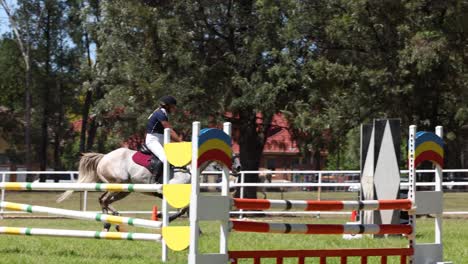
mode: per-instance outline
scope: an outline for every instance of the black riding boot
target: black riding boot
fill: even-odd
[[[158,159],[153,159],[152,162],[152,175],[150,179],[150,184],[161,183],[160,180],[161,177],[163,173],[163,163]]]

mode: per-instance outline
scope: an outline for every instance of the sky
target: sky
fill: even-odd
[[[0,6],[0,35],[4,34],[5,32],[9,32],[10,30],[8,18],[3,8],[3,7]],[[7,4],[11,7],[15,7],[17,1],[15,0],[6,0]]]
[[[3,8],[0,8],[0,34],[2,34],[8,31],[9,31],[9,24],[7,16],[4,11]]]

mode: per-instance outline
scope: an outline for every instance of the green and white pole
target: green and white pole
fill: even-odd
[[[163,184],[115,184],[93,183],[41,183],[13,182],[0,182],[0,190],[17,191],[65,191],[69,190],[76,191],[99,191],[122,192],[161,192],[163,188]]]
[[[30,213],[43,213],[66,217],[76,219],[96,221],[114,224],[124,224],[128,225],[154,229],[158,229],[162,227],[162,222],[148,220],[136,218],[116,216],[98,213],[86,212],[54,208],[47,207],[41,206],[35,206],[27,204],[14,203],[8,202],[0,202],[0,208],[9,210],[22,211]]]
[[[76,230],[54,229],[31,228],[25,227],[6,227],[2,226],[0,229],[0,234],[13,235],[40,236],[64,237],[87,238],[101,239],[114,240],[137,240],[154,241],[161,242],[161,234],[132,233],[116,232],[104,232],[94,231]]]

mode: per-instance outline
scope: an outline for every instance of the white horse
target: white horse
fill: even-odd
[[[242,169],[242,166],[240,160],[240,156],[238,155],[234,155],[232,159],[232,170],[231,174],[229,178],[230,182],[230,184],[239,183],[240,183],[241,180],[239,176]],[[259,175],[257,183],[271,183],[272,181],[272,177],[271,173],[266,175]],[[257,192],[259,192],[263,194],[263,199],[267,199],[266,187],[257,187]],[[234,190],[233,197],[240,197],[240,188],[235,188]]]
[[[148,184],[152,175],[150,171],[144,167],[134,162],[131,157],[137,152],[126,148],[119,148],[107,154],[95,153],[84,153],[80,159],[79,168],[79,174],[78,183],[121,183],[144,184]],[[107,214],[109,211],[115,215],[119,214],[111,205],[112,203],[122,199],[129,195],[129,192],[105,192],[100,196],[99,200],[103,213]],[[169,184],[185,184],[190,183],[191,179],[189,170],[180,168],[176,168],[170,181]],[[56,201],[61,202],[69,197],[74,192],[70,190],[63,193]],[[187,208],[185,208],[178,213],[170,217],[170,222],[186,212]],[[162,198],[162,192],[155,193],[145,193]],[[111,224],[105,224],[104,228],[108,230]]]

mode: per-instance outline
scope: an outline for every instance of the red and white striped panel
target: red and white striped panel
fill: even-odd
[[[278,200],[256,199],[247,199],[235,198],[233,201],[235,207],[239,209],[250,210],[269,210],[273,209],[282,210],[291,210],[314,211],[340,211],[363,210],[395,210],[399,209],[403,210],[407,210],[411,209],[412,203],[410,199],[386,200],[349,201],[327,201],[305,200]]]
[[[394,225],[386,224],[382,225],[368,224],[363,225],[359,224],[347,224],[343,225],[337,224],[298,224],[276,223],[268,223],[247,221],[235,220],[231,220],[232,229],[236,231],[243,232],[277,233],[298,234],[382,234],[410,234],[413,228],[409,225]]]

